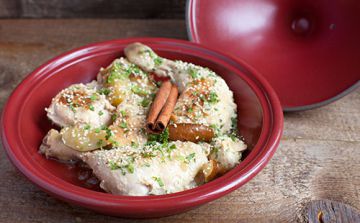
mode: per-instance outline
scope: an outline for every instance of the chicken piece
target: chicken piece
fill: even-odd
[[[124,50],[124,52],[128,60],[134,64],[138,66],[143,70],[147,72],[153,72],[159,76],[162,77],[166,77],[170,76],[172,79],[172,75],[174,65],[175,65],[173,61],[169,60],[168,59],[159,57],[151,48],[143,44],[139,43],[135,43],[128,45]]]
[[[229,133],[232,127],[232,119],[236,119],[236,105],[233,100],[233,94],[223,79],[210,70],[202,67],[180,61],[174,61],[160,57],[150,48],[140,43],[134,43],[125,48],[125,54],[129,61],[137,65],[148,72],[153,72],[158,75],[170,77],[177,85],[181,94],[180,95],[174,111],[174,123],[188,123],[201,124],[214,127],[222,134]]]
[[[233,167],[240,162],[241,152],[247,147],[239,138],[228,136],[236,127],[236,104],[234,103],[233,94],[223,79],[212,71],[208,69],[188,63],[180,61],[173,61],[160,57],[147,46],[140,43],[135,43],[128,46],[125,50],[125,54],[129,61],[148,71],[151,71],[160,76],[169,76],[178,85],[180,94],[173,113],[172,122],[180,125],[184,123],[201,124],[213,128],[216,136],[213,140],[212,144],[217,152],[208,157],[217,161],[223,172],[225,172]]]
[[[109,128],[112,132],[111,140],[114,142],[115,146],[119,147],[134,144],[140,145],[141,146],[145,144],[147,140],[147,136],[145,133],[144,128],[146,120],[146,116],[150,106],[143,106],[141,103],[143,99],[142,97],[136,94],[130,94],[125,100],[125,101],[118,106],[116,114],[117,114],[116,119],[114,122]]]
[[[177,192],[192,188],[196,186],[194,179],[204,164],[208,162],[207,155],[210,148],[208,144],[197,144],[190,142],[184,142],[176,141],[165,146],[161,144],[154,144],[150,146],[144,146],[141,150],[127,146],[126,148],[118,148],[110,150],[99,150],[91,153],[87,153],[82,156],[84,161],[92,168],[94,173],[101,181],[100,185],[104,190],[113,194],[118,194],[138,196],[151,195],[157,195]]]
[[[60,132],[63,141],[65,145],[77,151],[84,152],[95,150],[106,146],[110,144],[110,139],[111,133],[107,127],[103,126],[104,127],[93,128],[88,124],[86,125],[76,125],[63,128]]]
[[[103,88],[99,90],[104,93],[113,106],[117,106],[127,98],[130,94],[136,94],[143,97],[144,103],[151,100],[151,94],[156,90],[156,86],[152,78],[150,78],[148,74],[144,72],[137,66],[131,63],[124,58],[120,58],[115,60],[106,68],[102,68],[99,73],[97,77],[98,82],[103,85]]]
[[[215,138],[212,143],[213,148],[209,156],[210,161],[211,160],[216,160],[221,173],[224,173],[233,168],[238,164],[240,163],[240,162],[242,151],[246,150],[247,147],[245,143],[239,139],[235,137],[231,137],[224,135],[225,136],[220,136]]]
[[[60,133],[61,133],[63,142],[68,146],[78,151],[91,151],[110,145],[113,147],[120,147],[134,144],[143,145],[147,142],[147,136],[143,130],[145,124],[146,114],[149,107],[144,107],[140,104],[141,100],[141,97],[135,94],[130,94],[117,108],[116,112],[112,115],[113,123],[109,126],[105,126],[94,128],[89,125],[76,125],[63,128]]]
[[[157,89],[154,80],[137,66],[131,63],[124,58],[119,58],[114,61],[106,68],[100,71],[97,78],[99,82],[103,84],[104,88],[108,91],[107,97],[112,104],[117,106],[117,110],[113,117],[114,122],[108,127],[111,132],[111,138],[110,140],[113,145],[119,147],[134,144],[138,144],[143,145],[146,141],[146,136],[143,130],[147,113],[154,96]]]
[[[178,192],[184,190],[192,188],[196,186],[194,179],[204,164],[208,162],[207,157],[210,151],[210,145],[205,143],[201,144],[197,144],[190,142],[183,142],[179,141],[163,144],[155,142],[142,147],[135,145],[116,148],[109,150],[99,150],[81,153],[66,146],[61,139],[61,135],[55,130],[50,130],[40,147],[40,152],[48,157],[56,158],[62,161],[81,160],[90,167],[101,182],[100,186],[106,191],[114,194],[133,195],[137,196],[146,195],[155,195]]]
[[[214,128],[217,134],[228,134],[234,126],[232,120],[236,119],[236,105],[233,100],[233,94],[223,79],[211,71],[201,67],[179,61],[176,66],[183,67],[189,72],[188,76],[193,76],[192,80],[188,83],[178,100],[174,110],[174,115],[176,118],[176,123],[193,123],[202,124]]]
[[[62,140],[62,136],[57,130],[53,129],[51,129],[44,138],[40,147],[39,150],[40,153],[45,155],[48,158],[55,158],[61,161],[65,162],[69,162],[77,160],[81,159],[80,158],[81,152],[72,149],[64,144]]]
[[[66,145],[78,151],[92,151],[109,145],[114,146],[120,146],[131,145],[132,143],[143,144],[146,142],[146,135],[141,131],[145,120],[147,111],[151,102],[156,86],[146,73],[142,72],[139,68],[122,58],[116,60],[109,66],[106,69],[102,69],[98,75],[98,80],[103,86],[96,93],[96,98],[101,97],[108,103],[107,98],[115,106],[117,106],[117,111],[111,115],[111,119],[101,126],[81,123],[75,123],[62,129],[61,133],[62,139]],[[84,98],[84,106],[91,102]],[[79,104],[79,99],[76,99],[77,104]],[[105,114],[101,113],[99,116]],[[112,123],[109,127],[110,121]]]
[[[112,111],[116,110],[106,99],[104,95],[99,94],[96,89],[97,89],[96,82],[92,82],[86,85],[82,84],[76,84],[69,87],[63,90],[57,95],[53,99],[51,105],[46,109],[48,118],[58,125],[62,127],[71,126],[77,124],[88,124],[94,127],[98,127],[109,124],[111,120]]]

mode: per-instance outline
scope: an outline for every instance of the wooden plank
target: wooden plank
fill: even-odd
[[[330,223],[334,222],[343,223],[356,223],[360,222],[360,214],[355,210],[349,206],[342,203],[328,200],[320,200],[316,201],[312,201],[309,205],[308,210],[308,219],[309,223]]]
[[[164,18],[175,19],[184,18],[185,14],[185,4],[186,0],[135,0],[89,0],[85,1],[79,0],[54,0],[50,1],[46,0],[0,0],[0,17],[7,18],[88,18],[135,18],[139,19],[158,18]]]
[[[353,207],[355,211],[360,211],[360,123],[360,88],[353,93],[334,103],[325,107],[309,111],[285,114],[285,131],[280,145],[272,160],[255,178],[234,192],[215,201],[183,214],[157,219],[143,221],[123,219],[101,215],[88,210],[65,203],[51,197],[30,183],[14,168],[6,157],[4,151],[0,148],[0,175],[2,179],[0,186],[0,222],[22,223],[27,222],[146,222],[174,223],[191,222],[307,222],[307,208],[310,201],[325,199],[342,202]],[[92,20],[72,19],[70,20],[0,20],[0,109],[10,93],[25,75],[45,61],[62,52],[91,42],[130,36],[157,36],[186,38],[185,23],[181,20]]]
[[[335,106],[327,106],[317,109],[306,111],[289,113],[285,114],[288,122],[285,122],[285,126],[284,137],[289,138],[302,139],[300,138],[313,139],[346,141],[354,142],[355,141],[360,141],[360,118],[359,114],[360,108],[360,98],[355,94],[351,94],[347,96],[348,100],[340,100],[336,102]]]
[[[0,0],[0,17],[19,17],[21,13],[21,4],[19,0]]]
[[[52,57],[71,49],[95,42],[127,37],[145,36],[154,37],[168,37],[186,39],[185,22],[181,20],[128,20],[108,19],[104,20],[88,19],[83,20],[79,19],[69,20],[13,20],[0,20],[0,99],[0,107],[1,107],[13,88],[20,82],[25,75]]]

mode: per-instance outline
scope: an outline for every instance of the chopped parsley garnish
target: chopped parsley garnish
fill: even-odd
[[[157,155],[152,152],[142,152],[141,155],[143,158],[148,158],[157,157],[155,156]]]
[[[148,107],[151,102],[150,98],[146,98],[148,97],[144,98],[141,102],[141,106],[144,107]]]
[[[75,113],[76,111],[75,107],[73,103],[70,103],[69,106],[71,110]]]
[[[109,164],[109,166],[111,170],[115,170],[121,168],[114,162],[110,161]]]
[[[93,105],[89,105],[89,109],[92,111],[96,110],[95,109]]]
[[[139,144],[133,141],[131,141],[131,147],[136,148],[140,145]]]
[[[120,79],[121,77],[121,76],[118,72],[114,71],[112,71],[108,77],[107,79],[107,83],[112,84],[114,83],[116,79]]]
[[[163,143],[167,143],[169,138],[169,131],[167,127],[159,136],[159,141]]]
[[[132,163],[129,164],[125,166],[127,169],[129,173],[134,173],[134,167]]]
[[[108,140],[109,140],[112,135],[113,137],[113,131],[112,133],[111,129],[107,128],[105,129],[106,133],[105,139]]]
[[[98,114],[100,116],[102,116],[104,114],[103,111],[99,111]]]
[[[116,114],[112,114],[111,118],[113,122],[114,121],[117,119],[118,115]]]
[[[111,91],[111,90],[107,88],[103,88],[98,91],[100,93],[98,94],[109,95]]]
[[[162,186],[163,188],[164,184],[161,178],[159,177],[152,177],[158,184],[161,188]]]
[[[231,124],[232,129],[236,129],[237,127],[237,118],[236,117],[232,117],[231,120],[232,126]]]
[[[162,83],[161,81],[156,81],[155,83],[157,87],[160,87]]]
[[[157,66],[161,65],[163,61],[162,58],[158,57],[157,56],[154,60],[154,64]]]
[[[211,153],[215,153],[215,158],[219,158],[218,157],[219,148],[218,147],[214,147],[211,152]]]
[[[191,162],[190,161],[195,158],[195,153],[192,153],[187,156],[185,157],[187,158],[185,158],[187,162]]]
[[[135,86],[132,86],[131,91],[132,89],[132,92],[141,96],[145,96],[149,93],[137,85],[133,85]]]
[[[95,133],[100,133],[100,128],[96,128],[95,130],[94,128]]]
[[[117,162],[110,161],[109,164],[110,169],[112,170],[116,170],[120,169],[122,174],[122,175],[126,175],[126,170],[130,173],[134,173],[134,168],[135,170],[133,163],[130,163],[126,165],[121,166],[116,163]]]
[[[169,146],[166,151],[169,153],[169,157],[171,152],[171,151],[176,149],[177,148],[175,144],[173,144]]]
[[[116,81],[114,80],[128,78],[132,72],[131,69],[125,69],[121,64],[117,62],[118,63],[114,63],[112,67],[111,66],[110,74],[107,79],[107,83],[112,84]]]
[[[123,117],[127,116],[126,115],[126,111],[125,110],[121,110],[120,113],[122,116]]]
[[[161,154],[162,159],[164,157],[164,153],[163,148],[167,146],[167,143],[163,144],[156,144],[156,143],[150,148],[154,151],[159,151]]]
[[[144,151],[141,155],[145,158],[158,156],[156,155],[160,153],[160,156],[163,162],[165,162],[165,157],[169,158],[171,161],[171,152],[178,147],[173,143],[169,143],[169,131],[167,127],[161,134],[148,134],[148,140],[146,144],[145,143],[146,148],[150,149],[152,151]]]
[[[183,156],[179,155],[178,157],[177,155],[177,159],[180,161],[187,163],[186,158]]]
[[[211,91],[209,95],[209,97],[208,102],[211,103],[217,103],[219,101],[218,96],[214,91]]]
[[[147,49],[143,51],[143,53],[147,53],[150,57],[150,58],[154,59],[156,57],[155,53],[151,50],[149,49]]]
[[[167,127],[162,133],[157,135],[158,134],[149,134],[148,137],[148,143],[150,144],[154,144],[152,143],[157,142],[166,144],[168,143],[169,135],[169,131]]]
[[[199,97],[202,101],[207,102],[211,104],[215,104],[215,103],[219,102],[219,99],[217,94],[215,93],[217,92],[211,91],[210,91],[208,96],[207,94],[207,98],[205,95],[201,94]]]
[[[202,101],[206,102],[207,100],[205,96],[203,95],[205,94],[200,94],[199,97]]]
[[[168,148],[171,150],[173,150],[177,148],[175,144],[173,144]]]
[[[88,130],[92,127],[88,124],[86,126],[85,124],[84,130]]]
[[[193,108],[191,107],[189,108],[188,108],[187,112],[192,113],[193,112]]]
[[[96,144],[98,147],[102,147],[103,143],[103,140],[101,139],[99,140],[98,141]]]
[[[213,129],[214,131],[215,136],[219,136],[221,132],[221,129],[215,124],[211,124],[209,127]]]
[[[119,125],[119,127],[124,129],[128,127],[126,122],[124,121],[122,121]]]
[[[235,133],[231,133],[229,136],[233,142],[235,142],[237,138],[237,137]]]
[[[237,127],[237,120],[236,116],[234,117],[232,117],[231,120],[232,124],[231,127],[231,131],[230,136],[231,138],[235,143],[236,139],[237,137],[238,139],[239,133]]]
[[[132,65],[134,66],[131,66],[131,72],[135,74],[140,74],[141,71],[140,68],[133,64]]]
[[[97,100],[97,95],[95,93],[90,96],[91,101],[93,101]]]
[[[196,70],[191,68],[189,68],[189,72],[188,70],[190,76],[194,79],[198,78],[198,74]]]

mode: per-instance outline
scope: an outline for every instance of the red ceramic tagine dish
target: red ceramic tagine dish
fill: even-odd
[[[48,193],[62,200],[106,214],[127,217],[144,218],[165,216],[186,211],[227,194],[246,183],[264,168],[274,153],[279,143],[283,127],[283,115],[280,103],[273,89],[261,75],[246,64],[197,44],[181,40],[158,38],[128,38],[92,44],[65,53],[49,61],[35,70],[22,81],[9,98],[2,113],[0,130],[4,148],[8,156],[15,166],[32,182]],[[238,114],[238,128],[248,146],[247,152],[243,154],[241,163],[224,175],[210,182],[195,188],[171,194],[147,196],[134,196],[116,195],[93,189],[89,189],[79,177],[76,169],[46,158],[39,151],[39,147],[44,136],[53,127],[46,116],[45,107],[49,106],[53,97],[64,88],[76,83],[86,83],[95,79],[101,67],[106,67],[116,58],[123,56],[124,47],[135,42],[140,42],[149,46],[160,55],[166,58],[182,60],[207,67],[216,72],[226,81],[233,92]]]
[[[313,108],[327,104],[347,94],[360,85],[360,25],[360,2],[356,0],[342,1],[332,1],[320,0],[316,1],[304,0],[287,1],[269,0],[252,1],[248,0],[223,0],[219,1],[189,0],[187,7],[188,37],[193,41],[233,55],[247,62],[265,76],[277,93],[285,111],[295,111]]]

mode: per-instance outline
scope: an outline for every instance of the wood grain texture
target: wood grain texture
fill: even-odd
[[[354,92],[338,101],[325,107],[303,112],[285,114],[285,130],[279,147],[270,163],[251,181],[237,190],[222,198],[183,214],[157,219],[143,221],[123,219],[101,215],[88,210],[59,201],[49,196],[30,183],[14,168],[6,157],[4,151],[0,148],[0,174],[1,178],[0,189],[0,222],[65,222],[158,222],[162,223],[203,222],[307,222],[307,207],[309,202],[313,200],[328,199],[345,203],[360,211],[360,88]],[[0,20],[0,107],[2,107],[9,94],[26,74],[50,58],[72,48],[96,41],[133,36],[159,36],[181,38],[186,38],[185,22],[178,20],[77,20]]]
[[[32,0],[0,0],[0,17],[7,18],[135,18],[139,19],[152,18],[162,18],[177,19],[185,17],[185,0],[85,0]]]
[[[308,219],[309,223],[331,223],[335,222],[344,223],[356,223],[360,222],[360,214],[356,212],[353,208],[340,202],[336,202],[328,200],[319,200],[313,201],[308,205]]]
[[[19,17],[21,14],[21,4],[19,0],[0,0],[0,17],[4,17],[8,18],[15,17]]]

